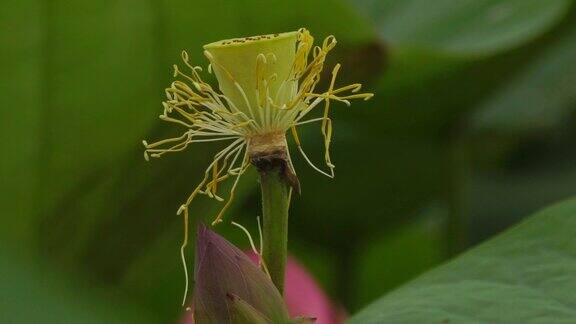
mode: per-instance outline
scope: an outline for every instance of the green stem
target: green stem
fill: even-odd
[[[276,167],[271,170],[260,172],[260,181],[262,196],[263,220],[263,249],[262,253],[263,259],[273,282],[282,295],[284,288],[284,279],[287,256],[288,224],[288,215],[290,196],[290,189],[280,173],[280,168]]]

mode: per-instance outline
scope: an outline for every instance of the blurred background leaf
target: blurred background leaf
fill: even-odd
[[[33,229],[30,216],[35,209],[34,200],[38,181],[37,164],[41,136],[37,132],[41,116],[40,111],[42,103],[41,93],[41,72],[42,56],[40,50],[42,43],[40,21],[40,4],[36,1],[21,1],[21,2],[6,4],[5,10],[0,10],[0,41],[7,47],[0,52],[3,76],[0,80],[0,89],[2,97],[2,109],[0,109],[0,135],[4,140],[4,146],[11,157],[0,159],[0,179],[2,179],[2,191],[0,197],[4,218],[11,217],[5,226],[0,226],[1,236],[6,244],[19,245],[23,253],[30,249],[29,242],[33,236]],[[12,15],[17,11],[20,15]]]
[[[490,55],[521,45],[551,27],[567,10],[570,4],[569,0],[540,1],[536,0],[506,0],[502,1],[488,0],[465,0],[461,1],[441,0],[437,1],[415,0],[400,1],[396,0],[363,0],[354,2],[374,23],[379,35],[385,40],[399,47],[417,47],[450,55],[475,56]]]
[[[0,274],[2,278],[0,285],[0,322],[5,323],[145,323],[161,323],[157,315],[134,305],[120,292],[115,289],[110,289],[91,288],[77,278],[64,277],[59,273],[55,273],[46,268],[39,268],[38,264],[12,257],[2,249],[0,253]]]
[[[333,33],[340,42],[328,63],[343,62],[342,81],[363,81],[367,89],[377,94],[372,101],[334,109],[335,132],[333,152],[337,175],[332,181],[317,174],[295,155],[295,161],[304,194],[293,199],[290,241],[292,252],[308,266],[332,297],[353,312],[369,301],[439,263],[451,255],[508,227],[544,204],[576,194],[571,185],[575,158],[573,123],[574,93],[573,64],[576,17],[573,1],[498,0],[460,1],[387,0],[383,1],[304,0],[180,1],[26,1],[3,3],[0,12],[0,63],[4,73],[0,80],[0,131],[8,154],[0,162],[2,217],[0,244],[6,247],[16,267],[33,268],[39,261],[44,269],[62,275],[53,285],[65,285],[67,277],[75,280],[61,291],[75,291],[77,282],[86,285],[86,303],[98,303],[108,291],[119,296],[115,301],[137,311],[145,308],[149,321],[175,322],[182,314],[179,302],[184,285],[178,253],[182,232],[181,219],[174,214],[217,149],[214,145],[193,146],[187,152],[144,163],[141,142],[175,135],[182,131],[159,121],[163,88],[171,82],[171,64],[180,63],[180,50],[187,50],[195,64],[205,66],[201,45],[218,39],[308,28],[318,40]],[[259,214],[259,197],[253,172],[243,180],[236,202],[228,215],[257,232],[254,217]],[[309,126],[304,132],[305,147],[315,161],[321,161],[319,130]],[[206,199],[195,202],[192,212],[197,219],[210,220],[220,204]],[[217,229],[237,244],[246,246],[246,238],[236,229],[224,225]],[[63,308],[82,310],[82,304],[62,303]]]
[[[576,98],[576,88],[571,85],[576,84],[576,63],[574,59],[576,55],[576,28],[573,28],[557,39],[527,66],[517,73],[513,79],[483,103],[473,118],[473,125],[480,131],[486,132],[490,131],[508,135],[516,133],[541,132],[549,131],[562,126],[569,120]]]
[[[363,244],[357,251],[357,268],[355,287],[357,296],[353,296],[354,307],[359,308],[380,296],[382,292],[394,289],[400,283],[408,280],[439,263],[443,258],[443,227],[446,220],[446,209],[441,206],[434,204],[426,208],[409,222],[398,227]]]

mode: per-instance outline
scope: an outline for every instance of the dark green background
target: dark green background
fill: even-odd
[[[178,252],[183,229],[175,211],[197,181],[218,145],[195,145],[185,152],[145,163],[141,139],[157,139],[177,134],[180,130],[158,120],[164,88],[170,83],[172,64],[179,63],[181,49],[186,49],[195,65],[207,65],[200,46],[219,39],[308,28],[318,41],[331,33],[340,41],[328,63],[342,62],[341,83],[361,81],[375,96],[371,101],[335,106],[333,152],[337,178],[330,180],[314,172],[298,156],[294,157],[303,195],[294,198],[290,222],[290,249],[315,274],[328,293],[351,313],[406,281],[505,228],[547,204],[576,194],[576,153],[573,110],[576,106],[576,9],[570,0],[395,0],[243,1],[22,0],[3,3],[0,8],[0,137],[3,148],[0,163],[0,321],[8,323],[117,322],[174,322],[179,317],[183,278]],[[228,215],[256,232],[255,216],[259,214],[259,196],[254,172],[243,178],[239,195]],[[305,147],[315,161],[323,160],[320,129],[308,125],[304,131]],[[212,219],[220,203],[200,198],[192,208],[192,214],[206,221]],[[237,229],[224,225],[218,230],[239,245],[246,246],[246,239]]]

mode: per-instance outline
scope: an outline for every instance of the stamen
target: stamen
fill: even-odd
[[[259,265],[266,274],[270,277],[270,274],[267,267],[265,262],[262,256],[263,246],[263,239],[262,228],[259,215],[258,217],[257,215],[257,219],[259,238],[259,252],[257,253],[258,261]]]
[[[245,233],[248,238],[249,242],[253,252],[258,256],[260,255],[260,253],[256,248],[253,240],[252,237],[247,229],[243,226],[238,223],[231,221],[231,224],[239,228]]]
[[[216,224],[220,223],[224,213],[228,209],[234,198],[235,194],[235,190],[241,176],[247,169],[250,165],[248,162],[248,157],[247,150],[246,150],[242,165],[242,169],[239,171],[235,181],[233,184],[232,188],[230,191],[229,199],[219,213],[216,218],[212,223],[212,225],[216,225]]]
[[[333,168],[330,168],[330,174],[327,173],[323,171],[314,165],[308,157],[304,151],[301,145],[300,140],[297,133],[296,127],[292,127],[291,129],[293,137],[297,146],[297,147],[307,163],[314,169],[318,172],[328,177],[333,178],[334,176]]]
[[[259,236],[259,244],[260,250],[259,248],[260,254],[263,250],[263,236],[261,223],[260,218],[258,215],[257,218],[256,216],[257,221]]]
[[[256,120],[255,116],[254,116],[252,108],[250,103],[248,99],[246,94],[241,86],[236,81],[234,84],[237,88],[241,94],[245,103],[248,108],[250,115],[253,120]],[[256,124],[257,127],[260,128],[259,125],[260,124]]]
[[[143,141],[145,159],[160,157],[167,153],[183,151],[192,143],[207,142],[232,141],[226,147],[215,154],[202,179],[179,208],[177,214],[184,214],[184,239],[181,246],[181,257],[185,273],[186,285],[183,302],[185,303],[188,291],[189,281],[185,255],[188,237],[188,208],[196,195],[203,194],[224,203],[212,224],[219,223],[232,202],[240,179],[250,165],[247,142],[252,138],[291,132],[300,154],[313,169],[329,177],[334,177],[334,165],[331,161],[330,150],[333,127],[330,117],[331,100],[350,105],[353,99],[369,100],[373,93],[360,93],[362,85],[357,83],[335,88],[336,79],[341,66],[337,64],[333,67],[329,88],[324,92],[316,91],[328,53],[336,46],[335,36],[326,37],[320,46],[314,46],[314,39],[306,29],[301,28],[298,33],[294,59],[289,76],[284,80],[277,80],[279,74],[273,69],[278,58],[272,53],[261,53],[256,56],[256,67],[255,71],[256,87],[240,84],[226,68],[217,62],[208,51],[203,51],[209,62],[206,72],[221,71],[228,78],[240,93],[239,102],[233,102],[230,98],[215,90],[201,78],[202,67],[191,65],[187,51],[180,52],[184,68],[173,65],[175,79],[165,91],[166,100],[162,102],[163,112],[159,119],[188,128],[182,135],[150,143]],[[320,121],[324,144],[324,157],[328,172],[323,171],[312,163],[304,151],[296,127]],[[222,181],[235,177],[227,199],[218,196]],[[248,231],[240,225],[232,222],[247,233],[253,250],[258,254],[262,251],[262,230],[258,217],[258,226],[260,238],[260,252],[257,252]],[[307,118],[323,101],[324,107],[319,117]],[[286,146],[288,166],[295,172],[290,154]],[[251,105],[246,92],[255,95],[255,102]],[[261,267],[267,272],[266,266],[260,257]],[[272,94],[271,83],[277,90]]]
[[[184,306],[186,301],[188,292],[189,284],[189,276],[186,259],[185,252],[186,247],[188,243],[188,236],[189,220],[188,211],[186,210],[185,209],[183,218],[184,222],[184,236],[183,241],[180,248],[181,259],[185,276],[185,288],[182,302],[182,306]]]

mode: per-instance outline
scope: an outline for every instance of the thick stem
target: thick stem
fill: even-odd
[[[262,257],[273,282],[282,295],[283,294],[284,286],[285,269],[287,258],[288,224],[288,214],[290,199],[290,189],[283,175],[284,171],[282,167],[278,166],[265,171],[260,170],[260,180],[262,196],[263,220],[263,246]]]

